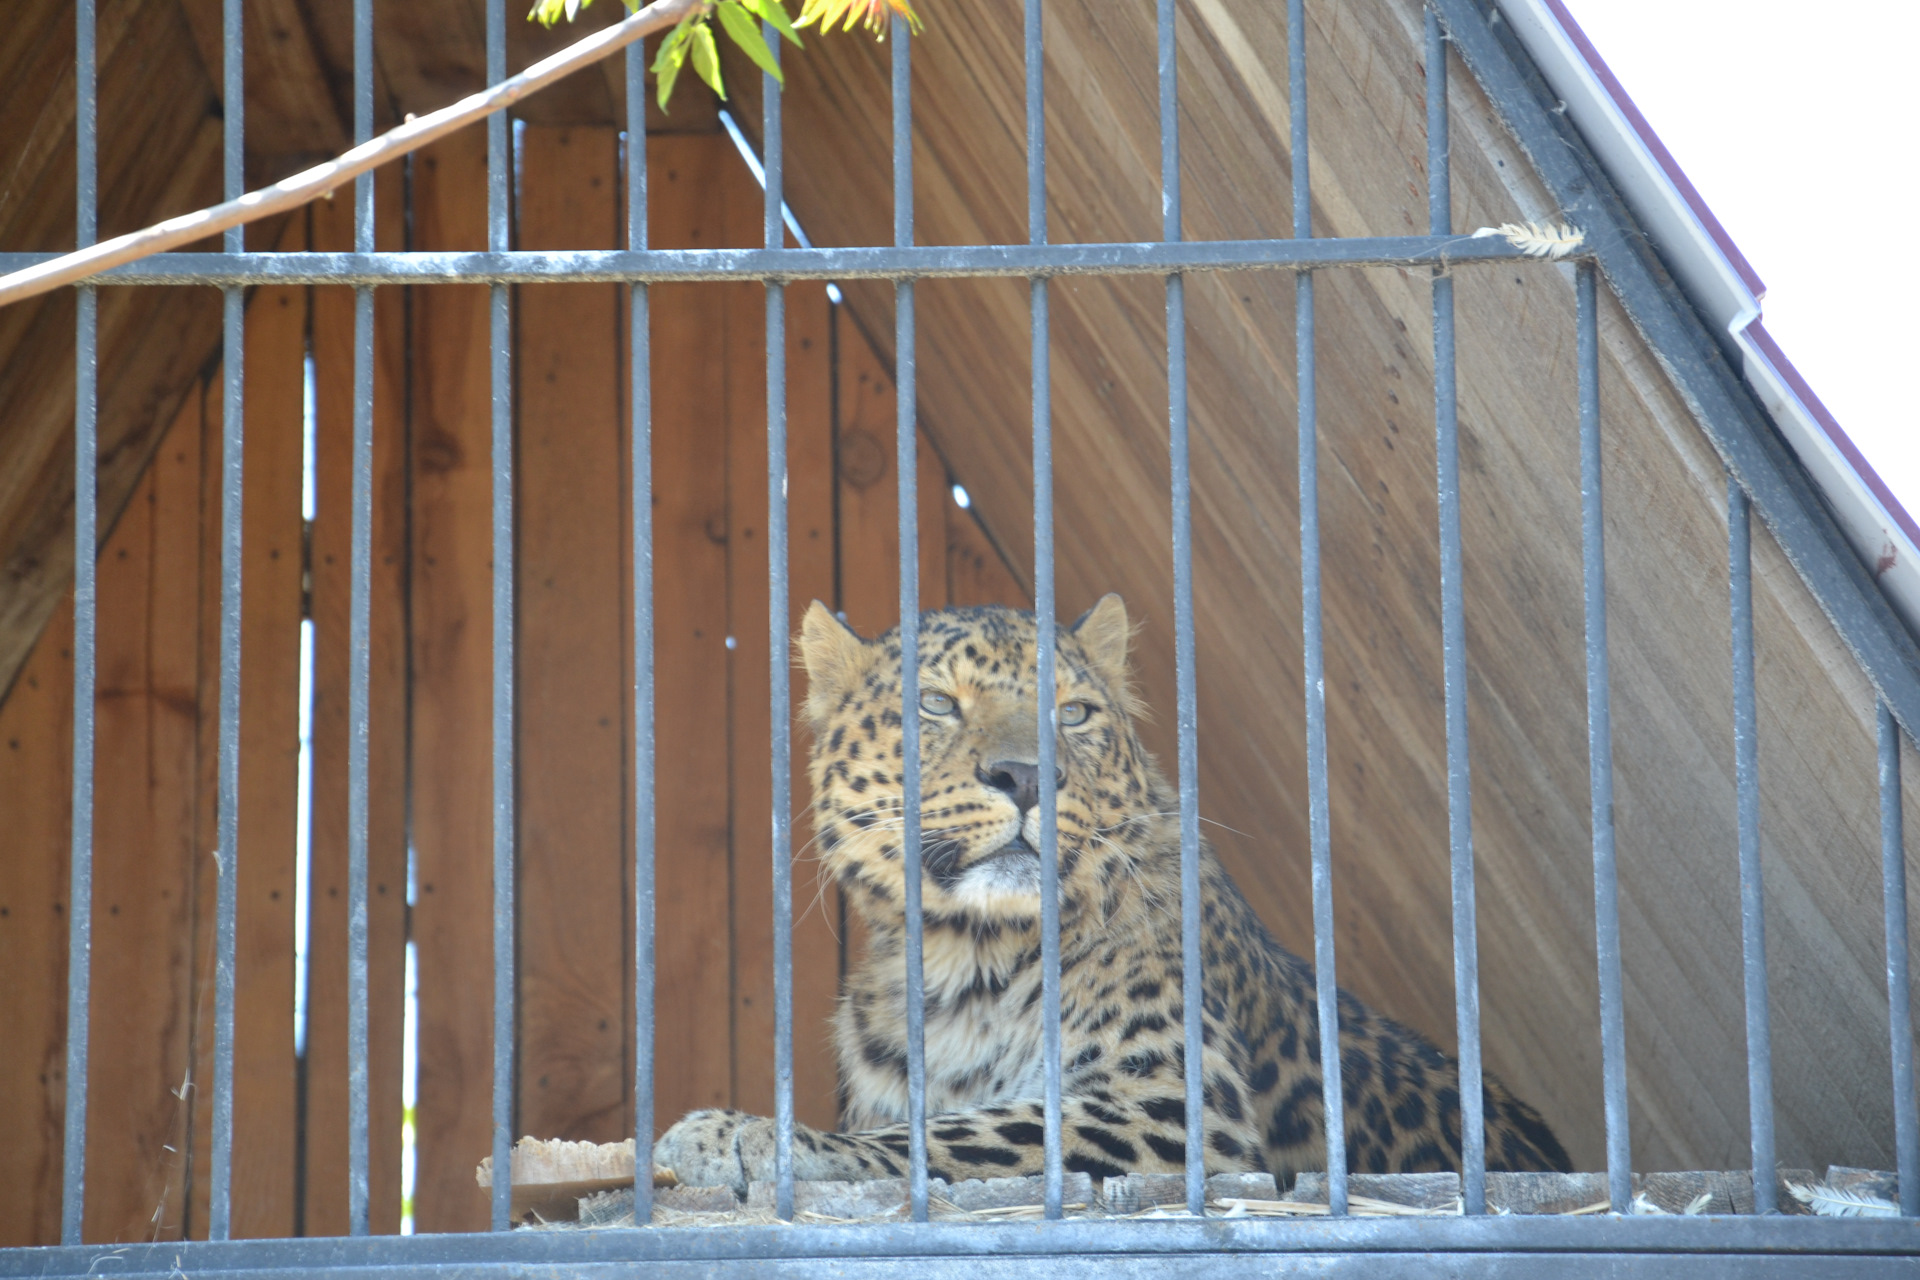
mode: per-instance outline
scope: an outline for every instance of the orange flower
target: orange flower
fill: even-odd
[[[912,31],[919,33],[922,23],[906,0],[805,0],[802,13],[795,26],[802,27],[816,23],[822,31],[830,30],[836,22],[841,22],[843,31],[860,22],[884,40],[889,14],[896,13],[906,18]]]

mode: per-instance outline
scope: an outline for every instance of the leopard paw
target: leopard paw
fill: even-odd
[[[736,1111],[715,1109],[691,1112],[671,1127],[655,1144],[653,1158],[655,1165],[672,1170],[682,1186],[726,1186],[743,1198],[751,1181],[768,1175],[752,1166],[762,1162],[760,1148],[771,1149],[773,1121]],[[765,1130],[763,1140],[742,1144],[747,1135],[760,1136],[760,1130]],[[743,1144],[752,1150],[743,1154]]]

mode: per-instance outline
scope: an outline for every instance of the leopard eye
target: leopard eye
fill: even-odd
[[[956,709],[955,700],[948,694],[930,690],[922,693],[919,702],[920,708],[926,713],[937,716],[951,715]]]
[[[1058,724],[1067,727],[1079,726],[1087,720],[1092,710],[1088,703],[1076,701],[1061,705],[1057,712]]]

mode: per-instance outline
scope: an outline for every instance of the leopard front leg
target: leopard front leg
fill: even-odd
[[[744,1198],[751,1182],[775,1179],[777,1134],[775,1120],[732,1110],[705,1110],[689,1113],[667,1131],[654,1146],[654,1164],[673,1171],[680,1184],[692,1186],[727,1186]],[[796,1181],[861,1181],[904,1176],[909,1158],[904,1125],[855,1134],[824,1132],[796,1123],[793,1135],[793,1164]]]
[[[1062,1101],[1063,1167],[1099,1178],[1131,1172],[1178,1172],[1184,1161],[1184,1106],[1175,1082],[1146,1079]],[[928,1174],[947,1181],[1040,1174],[1044,1169],[1044,1111],[1040,1101],[1025,1100],[927,1117]],[[734,1111],[692,1112],[666,1133],[655,1147],[654,1163],[673,1170],[683,1185],[728,1186],[743,1198],[750,1183],[775,1177],[775,1121]],[[793,1142],[794,1178],[805,1181],[859,1181],[906,1176],[909,1160],[908,1126],[899,1123],[853,1133],[827,1133],[795,1124]],[[1260,1166],[1257,1134],[1242,1111],[1234,1081],[1209,1074],[1206,1159],[1207,1173],[1242,1171]]]

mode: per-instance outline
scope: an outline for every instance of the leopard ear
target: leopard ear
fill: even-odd
[[[1122,597],[1115,593],[1108,593],[1069,628],[1100,673],[1117,689],[1126,687],[1128,680],[1128,646],[1132,629]]]
[[[815,600],[805,613],[795,647],[808,675],[807,716],[816,726],[831,713],[841,694],[864,675],[869,657],[869,645],[819,601]]]

